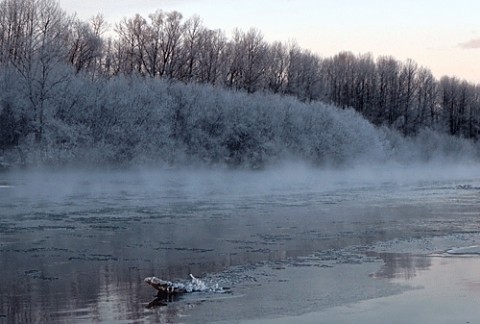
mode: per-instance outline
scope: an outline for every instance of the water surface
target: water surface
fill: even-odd
[[[8,322],[51,322],[56,321],[115,322],[119,321],[172,322],[204,321],[213,310],[228,307],[225,311],[218,310],[209,320],[227,321],[243,316],[247,319],[273,314],[295,314],[399,292],[396,285],[387,285],[363,294],[347,294],[348,286],[339,286],[338,293],[325,300],[314,294],[309,298],[281,295],[282,285],[292,281],[303,270],[308,283],[313,275],[335,283],[335,277],[328,277],[330,268],[351,270],[356,264],[368,264],[352,276],[351,284],[361,276],[366,278],[365,285],[383,281],[369,276],[387,263],[395,271],[403,262],[393,265],[380,255],[368,255],[367,250],[376,243],[456,234],[465,235],[478,232],[478,205],[480,201],[480,172],[475,168],[440,168],[425,167],[415,170],[409,168],[391,169],[385,168],[354,170],[310,170],[302,168],[252,172],[242,171],[190,171],[72,172],[19,172],[0,175],[0,261],[2,272],[0,279],[0,320]],[[230,288],[230,293],[219,295],[203,294],[186,297],[165,307],[146,309],[155,292],[143,283],[143,278],[154,275],[169,280],[187,279],[190,272],[208,282]],[[274,292],[278,288],[278,301],[267,295],[254,303],[274,306],[256,307],[241,297],[253,290]],[[237,315],[229,309],[243,303]],[[428,266],[416,264],[408,269],[421,269]]]

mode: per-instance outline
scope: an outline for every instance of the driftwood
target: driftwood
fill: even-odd
[[[150,309],[151,308],[166,306],[168,305],[167,303],[175,301],[178,296],[186,292],[186,289],[180,286],[169,281],[165,281],[155,277],[149,277],[144,279],[145,283],[146,283],[155,289],[157,292],[155,299],[149,302],[146,308]]]
[[[154,288],[157,292],[156,298],[152,301],[145,307],[150,308],[161,306],[167,306],[167,303],[175,301],[177,297],[181,295],[186,293],[199,292],[224,292],[224,290],[229,288],[224,288],[218,287],[218,283],[217,285],[211,287],[206,285],[206,283],[190,274],[190,281],[180,282],[174,282],[162,280],[156,277],[148,277],[144,279],[144,282]]]
[[[187,292],[187,291],[183,285],[176,284],[169,281],[165,281],[155,277],[149,277],[144,279],[144,281],[155,289],[157,290],[157,296],[167,296],[165,297],[172,296],[182,294]]]

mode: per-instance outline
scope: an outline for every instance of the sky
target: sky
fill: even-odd
[[[98,13],[102,13],[107,20],[113,25],[124,17],[132,17],[136,12],[146,17],[159,9],[166,11],[178,10],[186,18],[196,15],[200,16],[205,26],[212,29],[223,29],[229,37],[236,27],[246,31],[253,27],[259,29],[267,41],[295,41],[303,48],[309,49],[323,57],[328,57],[343,51],[350,51],[355,54],[371,53],[376,57],[383,55],[390,55],[402,61],[411,58],[421,65],[430,68],[436,77],[445,75],[454,76],[476,83],[480,83],[480,1],[476,0],[283,0],[108,0],[59,0],[61,7],[69,13],[77,13],[78,18],[87,19]]]

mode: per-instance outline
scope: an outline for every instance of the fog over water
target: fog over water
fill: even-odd
[[[153,292],[143,282],[143,278],[154,275],[169,280],[182,280],[192,273],[209,283],[231,288],[234,296],[248,285],[261,279],[261,275],[247,272],[261,264],[296,264],[293,260],[317,253],[315,261],[321,267],[328,259],[353,263],[354,259],[341,250],[392,240],[455,234],[462,235],[476,230],[480,187],[480,170],[476,164],[437,164],[367,166],[341,169],[312,168],[296,164],[260,171],[196,169],[184,170],[54,171],[19,171],[0,174],[0,261],[3,269],[0,284],[0,314],[10,322],[38,319],[46,322],[56,318],[101,321],[116,319],[143,319],[162,322],[177,321],[194,301],[182,301],[166,308],[174,313],[168,321],[164,317],[166,310],[145,310]],[[306,310],[316,306],[314,297],[310,303],[289,301],[288,313]],[[200,316],[209,309],[203,305],[194,308],[193,315]],[[397,290],[387,285],[377,291],[387,295]],[[338,302],[358,299],[339,295]],[[263,314],[248,311],[248,302],[243,310],[255,317]],[[226,315],[219,311],[216,320],[227,320]],[[265,284],[262,289],[271,289]]]

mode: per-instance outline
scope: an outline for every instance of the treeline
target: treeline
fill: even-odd
[[[0,129],[14,135],[3,138],[15,141],[9,149],[3,151],[3,162],[14,165],[125,166],[222,166],[259,168],[291,161],[300,161],[315,165],[345,165],[388,162],[405,163],[428,161],[439,158],[453,160],[478,160],[480,148],[471,141],[429,130],[420,131],[416,137],[407,137],[385,127],[377,128],[351,108],[344,109],[318,102],[303,103],[294,98],[268,94],[236,92],[205,85],[171,82],[167,80],[120,76],[115,78],[92,81],[84,76],[77,76],[68,83],[52,89],[51,96],[45,101],[41,141],[31,118],[18,119],[17,111],[28,112],[31,106],[27,100],[4,106],[3,110],[12,122]],[[26,90],[13,83],[2,83],[0,89],[6,90],[16,98],[21,98]]]
[[[0,152],[13,149],[26,164],[34,150],[41,160],[71,161],[88,155],[83,150],[89,147],[103,153],[90,158],[121,162],[130,161],[151,155],[165,161],[193,156],[208,163],[242,164],[244,159],[255,165],[280,155],[282,145],[291,153],[303,156],[313,161],[322,161],[328,156],[341,160],[359,150],[367,150],[368,145],[360,145],[351,132],[361,125],[367,133],[375,133],[358,116],[350,112],[330,118],[344,120],[338,123],[318,118],[335,114],[324,104],[299,104],[286,97],[295,97],[304,103],[323,102],[344,108],[351,107],[376,125],[398,130],[404,135],[418,135],[425,128],[477,140],[480,129],[480,87],[450,76],[436,80],[430,71],[412,61],[401,62],[391,57],[381,57],[376,60],[370,55],[339,54],[331,58],[323,58],[294,44],[267,43],[258,30],[235,31],[230,39],[223,31],[206,28],[198,17],[184,19],[180,13],[158,11],[146,17],[135,15],[109,27],[100,15],[86,22],[66,14],[55,0],[2,0],[0,6]],[[210,86],[202,90],[174,85],[172,81],[188,84],[196,83]],[[194,91],[207,91],[214,101],[207,98],[195,99]],[[273,96],[247,97],[253,93],[286,95],[281,100]],[[241,90],[246,96],[219,89]],[[382,143],[382,135],[376,134],[371,139]],[[269,101],[277,102],[280,108],[270,105]],[[331,148],[332,143],[339,144],[339,149]],[[360,146],[347,145],[348,140]]]

